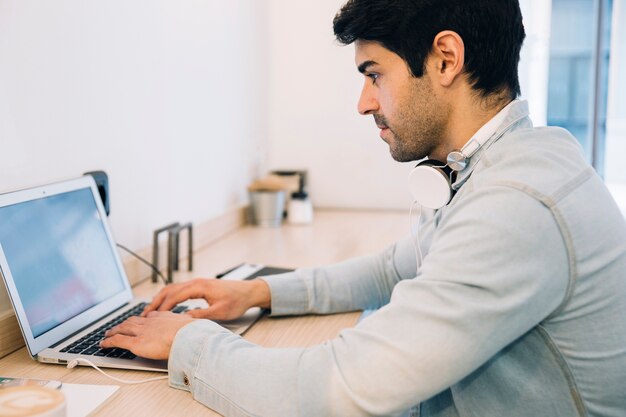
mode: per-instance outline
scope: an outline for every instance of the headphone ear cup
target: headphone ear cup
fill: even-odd
[[[411,172],[408,179],[410,191],[415,201],[422,206],[432,209],[439,209],[445,206],[450,200],[452,196],[448,174],[441,169],[433,166],[429,163],[419,163]]]

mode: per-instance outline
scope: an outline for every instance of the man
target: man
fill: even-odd
[[[248,282],[194,281],[164,288],[140,318],[131,319],[110,331],[103,347],[120,346],[146,357],[169,358],[170,385],[191,391],[195,399],[225,415],[288,416],[332,416],[399,415],[496,417],[505,416],[626,416],[626,223],[602,182],[584,160],[573,136],[559,128],[532,128],[525,103],[514,99],[519,95],[517,66],[524,33],[518,0],[349,0],[333,21],[336,37],[345,44],[355,43],[356,65],[366,79],[358,106],[361,114],[372,115],[395,160],[416,161],[428,156],[442,166],[453,151],[462,150],[460,165],[450,178],[453,199],[420,228],[418,245],[424,259],[419,264],[410,238],[400,242],[380,255]],[[255,346],[206,319],[232,319],[254,305],[270,308],[273,315],[336,312],[379,307],[378,311],[330,342],[304,349],[272,349]],[[180,301],[195,297],[205,297],[210,307],[183,317],[164,312]]]

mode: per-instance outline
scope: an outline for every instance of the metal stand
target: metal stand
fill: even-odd
[[[168,257],[167,280],[170,284],[173,280],[173,270],[179,271],[179,250],[180,232],[184,230],[188,230],[188,271],[192,271],[193,267],[193,231],[191,222],[168,229]]]
[[[168,232],[167,255],[167,283],[173,283],[173,271],[179,271],[179,258],[180,252],[179,248],[180,234],[182,230],[187,230],[188,240],[188,269],[190,272],[193,268],[193,228],[192,223],[187,223],[182,225],[178,222],[176,222],[158,229],[153,232],[153,265],[159,270],[159,237],[163,232]],[[157,274],[153,271],[152,278],[152,282],[157,282]]]

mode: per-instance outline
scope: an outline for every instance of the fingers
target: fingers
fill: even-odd
[[[121,334],[116,334],[103,340],[100,344],[101,348],[112,348],[116,347],[133,351],[135,347],[136,339],[134,336],[128,336]]]
[[[164,288],[154,297],[152,301],[144,310],[141,315],[141,316],[145,317],[149,312],[157,309],[161,304],[167,295],[167,293],[173,290],[174,286],[176,286],[179,284],[175,284],[171,286]]]
[[[178,304],[191,298],[195,298],[196,292],[193,287],[184,286],[180,288],[178,292],[170,292],[165,298],[162,302],[157,309],[157,311],[169,311]]]
[[[185,312],[184,314],[194,318],[207,319],[211,319],[212,315],[213,309],[207,308],[205,309],[196,309]]]
[[[167,312],[156,312],[152,311],[149,318],[134,317],[115,327],[106,333],[106,338],[99,344],[103,348],[112,348],[116,347],[129,350],[139,356],[152,359],[167,359],[175,336],[178,330],[194,320],[184,315]]]
[[[170,311],[152,311],[147,314],[147,318],[161,317],[170,318],[176,318],[180,316],[180,314],[174,313]]]
[[[218,303],[211,305],[207,308],[201,309],[196,309],[185,312],[184,314],[190,317],[198,319],[221,320],[232,320],[241,317],[245,313],[246,309],[241,307],[231,305],[227,303]]]
[[[112,328],[105,333],[105,337],[110,337],[119,334],[131,336],[135,336],[139,334],[140,328],[144,324],[145,318],[139,317],[131,317],[119,325]]]
[[[179,284],[173,284],[161,290],[153,300],[151,304],[146,307],[142,313],[142,317],[146,317],[151,311],[168,311],[178,304],[191,298],[207,298],[203,291],[207,280],[201,279],[196,279],[191,281]]]
[[[189,285],[189,283],[182,284],[174,284],[163,289],[156,295],[152,301],[144,310],[140,316],[146,317],[151,311],[162,310],[163,303],[167,300],[171,300],[167,304],[171,303],[172,297],[175,297],[177,293],[181,290],[181,288]],[[165,310],[169,310],[179,302],[185,300],[180,300]]]

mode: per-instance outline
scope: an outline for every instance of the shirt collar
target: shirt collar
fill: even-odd
[[[523,120],[526,120],[532,127],[532,123],[529,118],[528,103],[524,100],[519,100],[515,99],[506,106],[476,132],[472,137],[468,143],[473,140],[478,140],[482,145],[471,157],[468,164],[465,169],[459,171],[452,186],[456,191],[470,176],[484,151],[507,132],[513,129]]]

